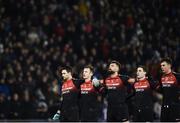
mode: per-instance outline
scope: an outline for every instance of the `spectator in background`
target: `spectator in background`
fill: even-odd
[[[38,119],[47,120],[48,118],[48,107],[47,103],[46,98],[43,93],[41,89],[38,89],[35,94],[37,94],[35,96],[37,97],[35,101],[35,108],[36,114],[35,112],[36,116],[35,118],[38,120]]]
[[[0,113],[0,120],[5,120],[9,118],[9,110],[10,112],[9,105],[10,107],[9,103],[5,97],[4,93],[0,92],[0,110],[1,108]]]
[[[22,115],[22,110],[20,110],[22,107],[20,98],[18,93],[14,93],[12,97],[12,100],[10,104],[10,118],[14,119],[12,120],[17,120],[21,119]]]
[[[4,81],[10,88],[9,95],[13,95],[17,90],[21,92],[27,88],[34,94],[36,90],[41,89],[46,98],[50,91],[47,91],[48,87],[54,79],[56,74],[51,71],[56,71],[57,66],[66,64],[73,66],[73,70],[80,72],[85,64],[94,64],[96,69],[104,75],[104,67],[109,60],[114,59],[119,59],[122,64],[121,72],[124,73],[131,74],[138,64],[145,64],[151,74],[156,78],[159,70],[158,65],[160,57],[172,56],[174,70],[180,72],[180,62],[179,37],[180,33],[179,28],[179,0],[148,0],[144,1],[140,0],[113,0],[88,1],[52,0],[53,1],[45,0],[42,1],[30,0],[31,1],[23,0],[18,1],[14,0],[1,0],[0,3],[0,74],[0,81]],[[37,101],[37,97],[33,97]],[[56,98],[52,98],[52,100],[56,100]]]
[[[22,94],[23,98],[21,102],[22,114],[22,119],[25,119],[29,121],[33,119],[33,117],[34,119],[36,114],[34,113],[35,111],[35,103],[33,98],[32,100],[33,97],[31,93],[30,94],[29,89],[28,91],[27,89],[23,91],[23,96]]]

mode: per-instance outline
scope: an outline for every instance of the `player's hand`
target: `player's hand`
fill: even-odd
[[[98,80],[95,76],[92,80],[93,85],[96,87],[98,87],[100,84],[100,80]]]
[[[133,83],[137,80],[134,78],[129,78],[128,81],[129,83]]]
[[[60,118],[60,113],[59,109],[55,115],[54,115],[52,119],[55,121],[58,121]]]

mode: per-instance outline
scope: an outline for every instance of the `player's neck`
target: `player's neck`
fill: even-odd
[[[171,73],[173,71],[170,69],[165,73],[166,75]]]
[[[72,80],[72,76],[71,76],[66,80]]]
[[[89,78],[85,79],[85,82],[89,82],[91,79],[92,78]]]
[[[144,77],[137,79],[141,81],[145,79],[145,75]]]
[[[118,73],[116,72],[112,74],[111,73],[110,77],[117,77],[118,75]]]

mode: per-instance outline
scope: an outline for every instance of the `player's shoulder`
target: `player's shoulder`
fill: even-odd
[[[172,72],[176,77],[180,77],[180,73],[176,72]]]
[[[78,83],[79,79],[77,78],[72,78],[72,82],[74,83]]]
[[[179,83],[180,81],[180,73],[174,72],[172,72],[178,81]]]
[[[128,75],[124,75],[120,74],[119,76],[122,80],[127,81],[130,77]]]
[[[74,83],[78,83],[79,84],[85,82],[85,80],[80,78],[72,78],[72,80]]]
[[[127,75],[120,74],[119,77],[128,78],[130,77]]]
[[[72,78],[72,81],[77,81],[79,79],[77,78]]]

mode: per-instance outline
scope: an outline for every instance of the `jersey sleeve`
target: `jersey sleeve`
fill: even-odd
[[[119,76],[122,80],[125,86],[131,86],[131,85],[128,81],[129,78],[130,80],[130,77],[126,75],[119,75]]]
[[[125,75],[120,75],[119,77],[121,78],[124,84],[127,88],[127,92],[126,101],[133,97],[135,94],[134,83],[132,84],[127,81],[131,78],[129,76]]]
[[[97,91],[101,94],[102,94],[103,98],[104,97],[107,95],[107,88],[105,83],[105,79],[101,78],[100,79],[100,85],[97,87],[95,87]]]
[[[93,87],[100,93],[104,93],[105,89],[105,87],[104,80],[102,79],[98,80],[100,81],[99,84],[100,82],[99,86],[95,87],[93,84]]]
[[[175,76],[177,80],[178,85],[180,86],[180,73],[174,73]]]
[[[149,75],[148,77],[147,75],[147,79],[149,82],[150,86],[152,89],[156,89],[158,87],[159,83],[156,79],[155,81],[153,77]]]
[[[73,82],[75,86],[79,89],[81,84],[85,82],[85,80],[83,79],[73,79]]]

